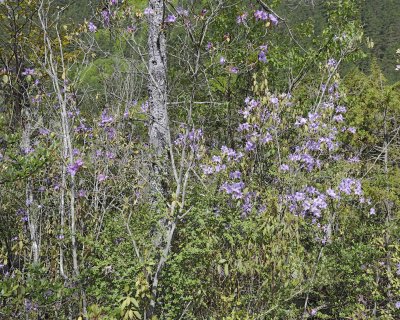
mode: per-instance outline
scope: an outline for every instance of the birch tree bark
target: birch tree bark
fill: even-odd
[[[156,209],[157,200],[160,196],[165,196],[167,192],[166,184],[162,182],[165,177],[168,165],[167,160],[168,149],[170,142],[170,138],[169,123],[167,109],[167,55],[165,33],[163,29],[163,22],[165,10],[165,4],[163,0],[149,0],[148,7],[151,12],[148,19],[149,30],[148,33],[148,55],[149,53],[148,68],[149,75],[148,86],[150,119],[149,128],[149,141],[154,153],[151,160],[150,177],[151,198],[152,204]],[[169,252],[175,227],[165,219],[161,219],[155,235],[154,245],[159,257],[159,262],[152,278],[151,291],[152,295],[149,307],[145,314],[145,319],[153,316],[157,299],[159,275],[164,265]]]
[[[165,151],[169,141],[170,137],[167,108],[167,79],[166,70],[167,72],[166,41],[165,34],[163,30],[163,21],[165,5],[163,0],[149,0],[149,7],[151,11],[149,18],[148,48],[149,52],[149,59],[148,63],[149,77],[148,87],[149,95],[150,121],[149,132],[150,144],[154,149],[157,156],[161,156]]]

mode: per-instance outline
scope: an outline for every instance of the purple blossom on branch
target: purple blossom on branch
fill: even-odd
[[[176,22],[176,16],[174,15],[168,15],[166,19],[165,18],[165,23],[171,24]]]
[[[257,21],[261,20],[264,21],[268,20],[268,13],[263,10],[258,10],[254,12],[254,16],[256,20]]]
[[[96,25],[93,24],[93,22],[89,22],[88,26],[88,30],[93,33],[97,31],[97,29]]]
[[[269,20],[271,21],[272,25],[276,26],[278,23],[278,18],[273,14],[269,14],[268,17]]]
[[[242,190],[244,187],[245,186],[243,182],[241,180],[240,182],[232,183],[231,184],[226,182],[221,186],[221,190],[224,190],[227,194],[232,195],[232,198],[235,199],[241,199],[243,196]]]
[[[84,163],[82,159],[77,159],[75,162],[67,166],[67,171],[71,176],[75,176],[78,171],[83,165]]]

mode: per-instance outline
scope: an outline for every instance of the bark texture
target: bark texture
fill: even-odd
[[[150,144],[154,149],[157,156],[161,155],[166,151],[170,137],[168,121],[167,104],[167,74],[166,41],[165,34],[163,30],[163,20],[165,7],[163,0],[149,0],[149,6],[151,13],[149,16],[149,30],[148,39],[149,61],[148,67],[149,71],[149,80],[148,84],[150,117],[149,135],[150,139]]]

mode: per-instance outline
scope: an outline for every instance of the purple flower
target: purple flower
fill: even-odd
[[[246,152],[249,152],[255,150],[256,146],[254,142],[250,141],[247,141],[245,147]]]
[[[23,76],[33,75],[35,74],[35,70],[32,68],[25,68],[25,69],[22,73]]]
[[[271,103],[275,105],[277,105],[279,103],[279,99],[276,97],[271,97],[270,100]]]
[[[257,21],[261,20],[266,21],[268,18],[268,13],[262,10],[258,10],[254,12],[254,16],[256,20]]]
[[[219,63],[222,65],[224,65],[226,63],[226,59],[224,57],[220,57]]]
[[[171,24],[176,22],[176,16],[172,15],[168,15],[166,19],[165,18],[165,23],[171,23]]]
[[[214,173],[214,168],[211,166],[207,166],[203,165],[202,168],[204,174],[206,175],[210,175]]]
[[[239,171],[233,171],[235,172],[231,172],[229,176],[231,179],[240,179],[241,177],[241,172]]]
[[[77,159],[75,162],[67,166],[67,170],[68,172],[71,176],[75,176],[78,171],[80,167],[82,167],[84,163],[82,159]]]
[[[348,195],[350,195],[352,192],[353,190],[354,194],[361,196],[362,194],[361,184],[360,181],[351,179],[349,178],[344,178],[339,185],[339,190],[344,193]]]
[[[59,240],[60,240],[64,239],[64,235],[62,234],[60,234],[55,237]]]
[[[218,156],[214,155],[213,157],[212,155],[212,161],[216,163],[221,163],[221,161],[222,161],[220,156]]]
[[[338,197],[336,193],[333,189],[330,188],[326,190],[326,194],[331,197],[335,199],[339,198]]]
[[[289,167],[287,164],[284,164],[280,165],[279,169],[284,172],[289,171],[290,168]]]
[[[106,157],[111,160],[115,158],[115,154],[112,152],[107,151],[106,153]]]
[[[396,301],[395,305],[396,309],[400,309],[400,301]]]
[[[370,210],[370,215],[375,215],[376,213],[375,207],[374,209],[373,206]]]
[[[39,134],[45,136],[47,136],[50,132],[51,131],[45,128],[39,128]]]
[[[123,118],[126,119],[129,117],[129,110],[130,109],[126,108],[123,114]]]
[[[204,9],[201,10],[200,15],[204,17],[207,13],[208,11],[208,10],[204,8]]]
[[[103,153],[102,150],[99,149],[95,151],[95,157],[97,158],[101,157]]]
[[[101,14],[103,19],[104,25],[108,26],[110,23],[110,11],[107,9],[103,9],[105,10],[102,10]]]
[[[206,50],[209,51],[211,51],[213,48],[213,43],[212,42],[208,42],[206,46]]]
[[[240,70],[236,67],[232,66],[229,68],[229,72],[233,74],[237,74],[239,71]]]
[[[248,15],[247,11],[246,13],[245,11],[244,13],[238,16],[236,20],[237,22],[237,24],[244,24],[246,22]]]
[[[113,116],[109,115],[108,115],[106,110],[105,109],[102,113],[101,118],[100,126],[104,126],[105,125],[113,122],[114,120]]]
[[[217,164],[215,167],[215,172],[217,173],[226,169],[226,165],[224,164]]]
[[[335,113],[346,113],[347,110],[345,106],[337,106],[335,111],[337,112]]]
[[[189,15],[189,14],[188,10],[181,8],[183,7],[178,7],[177,9],[177,13],[181,16],[188,17]]]
[[[23,154],[26,155],[33,153],[35,150],[33,147],[29,146],[28,147],[24,147],[22,150]]]
[[[88,26],[88,30],[93,33],[97,31],[97,29],[96,25],[95,25],[91,22],[89,22]]]
[[[350,157],[347,161],[350,163],[356,163],[360,162],[360,161],[359,157],[355,156],[356,157]]]
[[[327,63],[327,66],[333,68],[331,67],[335,67],[337,65],[337,61],[335,59],[331,58],[330,58]]]
[[[99,174],[97,177],[98,182],[100,182],[105,181],[108,177],[108,176],[103,174]]]
[[[86,197],[86,190],[82,189],[81,188],[78,192],[78,197],[82,198]]]
[[[267,63],[267,59],[265,51],[261,50],[258,55],[258,59],[260,62]]]
[[[107,136],[108,140],[112,140],[116,137],[117,133],[116,129],[113,127],[108,127],[110,128],[106,128]]]
[[[295,123],[296,126],[301,126],[307,123],[307,119],[302,117],[300,119],[299,117]]]
[[[337,114],[339,115],[336,115],[333,117],[333,121],[338,122],[343,122],[344,120],[343,115],[341,114]]]
[[[141,111],[144,113],[148,113],[149,109],[149,103],[150,102],[146,101],[142,103],[141,106]]]
[[[261,139],[261,143],[264,144],[265,144],[273,140],[272,135],[270,133],[266,133]]]
[[[354,127],[350,127],[347,129],[350,133],[355,134],[356,130]]]
[[[149,16],[147,15],[151,15],[154,14],[154,10],[148,7],[146,7],[143,12],[143,14]]]
[[[224,190],[227,194],[231,194],[233,199],[241,199],[243,196],[242,190],[244,187],[244,183],[242,182],[240,182],[229,184],[225,182],[221,187],[221,190]]]
[[[311,309],[310,314],[311,316],[315,316],[317,314],[317,310],[315,309]]]
[[[270,15],[269,13],[268,18],[275,27],[278,23],[278,19],[275,15],[271,14]]]
[[[239,124],[238,130],[239,132],[248,131],[251,129],[251,125],[250,124],[246,122],[246,123]]]
[[[133,25],[132,26],[128,26],[127,28],[127,32],[132,33],[136,31],[137,30],[137,26]]]

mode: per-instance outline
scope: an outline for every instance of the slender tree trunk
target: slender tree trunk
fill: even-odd
[[[43,36],[45,51],[45,63],[44,67],[52,82],[60,109],[60,118],[62,130],[63,153],[66,157],[71,165],[74,161],[73,150],[73,136],[71,136],[71,129],[67,113],[68,109],[68,92],[65,79],[59,76],[60,73],[65,76],[67,72],[64,60],[63,47],[58,29],[58,22],[59,17],[57,17],[57,23],[52,27],[55,31],[58,43],[59,57],[55,58],[52,42],[48,33],[49,28],[48,24],[49,8],[50,3],[44,0],[40,3],[39,14],[39,18],[43,31]],[[80,274],[78,259],[78,245],[76,237],[77,233],[76,224],[75,199],[75,177],[71,176],[69,185],[66,180],[65,168],[63,168],[63,183],[68,190],[69,194],[69,218],[71,243],[73,274],[77,279]],[[83,288],[81,285],[82,311],[84,319],[87,319],[86,296]],[[64,222],[64,211],[61,214],[61,221]],[[62,252],[61,250],[60,263],[63,263],[62,258]]]
[[[33,256],[33,263],[39,263],[39,255],[38,232],[38,220],[37,213],[32,206],[33,200],[33,191],[32,178],[28,176],[25,189],[25,196],[27,209],[26,210],[27,221],[30,235],[32,256]],[[30,141],[31,127],[28,111],[24,109],[24,113],[25,119],[21,145],[23,152],[29,152],[30,145]]]
[[[150,144],[154,149],[157,156],[161,156],[164,153],[170,138],[168,118],[167,107],[167,73],[166,41],[165,34],[163,30],[163,20],[165,8],[163,0],[149,0],[149,6],[152,10],[152,14],[149,15],[149,30],[148,39],[149,61],[148,67],[149,71],[149,80],[148,84],[150,115],[150,123],[149,130]]]
[[[163,22],[165,10],[165,5],[163,0],[149,0],[148,6],[151,10],[148,21],[149,26],[148,41],[148,51],[149,55],[148,68],[149,74],[148,87],[150,116],[149,133],[149,141],[154,153],[151,160],[150,177],[151,199],[154,210],[157,210],[157,199],[167,194],[167,184],[165,180],[167,171],[169,166],[168,159],[168,150],[170,143],[170,138],[169,123],[167,109],[167,71],[166,42],[165,33],[163,29]],[[152,296],[148,310],[146,310],[145,317],[149,319],[153,316],[155,309],[158,292],[158,287],[159,275],[164,265],[170,250],[171,243],[175,228],[175,224],[165,218],[160,220],[155,236],[154,246],[158,253],[159,257],[159,262],[157,268],[153,274],[151,288]]]

